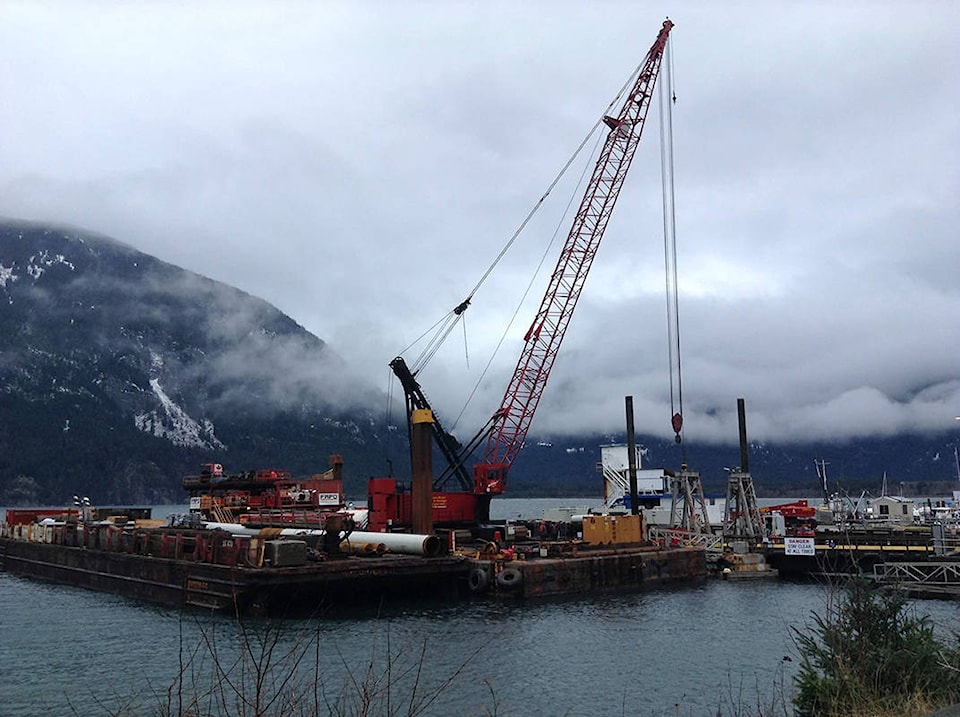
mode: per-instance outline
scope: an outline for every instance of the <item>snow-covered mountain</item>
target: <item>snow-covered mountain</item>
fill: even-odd
[[[264,467],[264,461],[302,473],[325,471],[329,452],[346,454],[346,476],[374,473],[384,452],[373,415],[382,404],[379,395],[350,374],[349,367],[320,340],[266,302],[231,287],[167,264],[121,243],[83,231],[0,220],[0,500],[51,500],[82,491],[102,501],[180,500],[179,478],[207,459],[239,469]]]
[[[303,474],[325,471],[330,454],[343,454],[347,489],[354,498],[365,495],[367,477],[395,472],[402,479],[409,471],[405,430],[383,426],[384,396],[358,379],[326,344],[261,299],[148,256],[122,243],[86,232],[0,219],[0,504],[60,502],[79,492],[98,502],[179,502],[183,497],[180,480],[204,462],[222,463],[232,471],[276,467]],[[913,492],[946,490],[955,479],[955,436],[908,435],[832,445],[753,445],[751,467],[758,485],[777,495],[817,493],[813,458],[827,458],[840,485],[868,489],[887,471],[893,480],[914,482]],[[601,443],[623,440],[624,436],[531,437],[512,470],[510,495],[600,495],[601,483],[595,468]],[[684,445],[682,453],[713,491],[724,492],[725,467],[739,460],[735,435],[729,445]],[[679,468],[682,452],[672,441],[638,436],[651,466]]]

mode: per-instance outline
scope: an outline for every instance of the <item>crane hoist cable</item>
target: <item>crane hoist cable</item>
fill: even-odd
[[[627,91],[631,89],[637,76],[645,66],[642,61],[632,72],[600,117],[565,163],[542,195],[535,203],[520,224],[482,275],[464,300],[435,323],[398,355],[405,353],[420,342],[432,332],[432,336],[411,366],[411,371],[415,375],[427,365],[445,341],[472,302],[473,298],[542,206],[546,200],[597,131],[604,123],[604,119]]]
[[[392,372],[388,372],[386,391],[386,407],[383,421],[383,425],[385,430],[384,435],[385,439],[382,442],[383,456],[384,463],[389,465],[391,461],[390,444],[388,437],[391,424],[391,419],[393,412],[393,404],[394,382]]]
[[[681,444],[683,423],[682,383],[677,268],[675,201],[673,165],[672,108],[676,100],[673,84],[672,59],[672,49],[669,43],[665,49],[666,56],[664,77],[659,89],[662,190],[663,206],[666,298],[671,412],[671,425],[675,433],[675,441]]]

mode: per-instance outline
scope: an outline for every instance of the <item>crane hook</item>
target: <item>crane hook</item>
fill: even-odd
[[[682,415],[678,412],[673,415],[671,421],[672,427],[675,433],[675,442],[679,444],[681,441],[681,433],[683,422]]]

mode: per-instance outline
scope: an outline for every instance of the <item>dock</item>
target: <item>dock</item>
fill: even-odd
[[[879,564],[875,565],[872,577],[877,584],[898,589],[913,597],[960,599],[960,559],[951,561],[934,561],[918,562],[898,561]]]
[[[955,550],[955,546],[937,544],[931,528],[912,527],[845,530],[840,531],[818,530],[814,536],[795,538],[783,538],[771,541],[765,551],[768,561],[784,575],[847,574],[872,572],[875,565],[891,562],[915,562],[933,560]]]
[[[814,536],[799,538],[784,538],[769,544],[765,551],[767,561],[787,577],[817,576],[831,578],[845,578],[855,575],[865,576],[881,586],[897,589],[912,597],[960,599],[960,544],[955,536],[947,532],[942,525],[889,526],[835,530],[817,530]]]

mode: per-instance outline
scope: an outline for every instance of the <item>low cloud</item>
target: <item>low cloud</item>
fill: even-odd
[[[144,252],[262,298],[327,343],[318,362],[308,340],[274,344],[256,332],[266,314],[209,296],[215,321],[205,327],[228,342],[253,329],[254,335],[214,358],[220,375],[291,402],[316,390],[338,404],[380,401],[391,359],[468,293],[644,54],[664,19],[654,7],[614,3],[496,5],[494,13],[459,4],[358,5],[245,3],[242,7],[65,4],[43,0],[12,6],[0,31],[0,94],[13,100],[0,115],[0,214],[52,222],[68,222],[116,237]],[[684,408],[689,436],[736,441],[735,398],[747,398],[751,435],[769,440],[955,430],[958,400],[960,221],[960,147],[959,15],[950,2],[831,7],[828,23],[821,5],[688,6],[672,17],[673,118]],[[670,402],[666,353],[659,131],[654,110],[532,430],[585,432],[622,426],[623,395],[634,395],[640,430],[669,435]],[[436,409],[452,423],[476,384],[480,386],[458,425],[479,427],[499,403],[544,282],[539,282],[487,375],[479,379],[553,231],[566,232],[563,208],[579,191],[564,183],[478,293],[465,323],[420,378]],[[335,353],[358,379],[328,383]],[[180,290],[207,292],[202,282]]]

